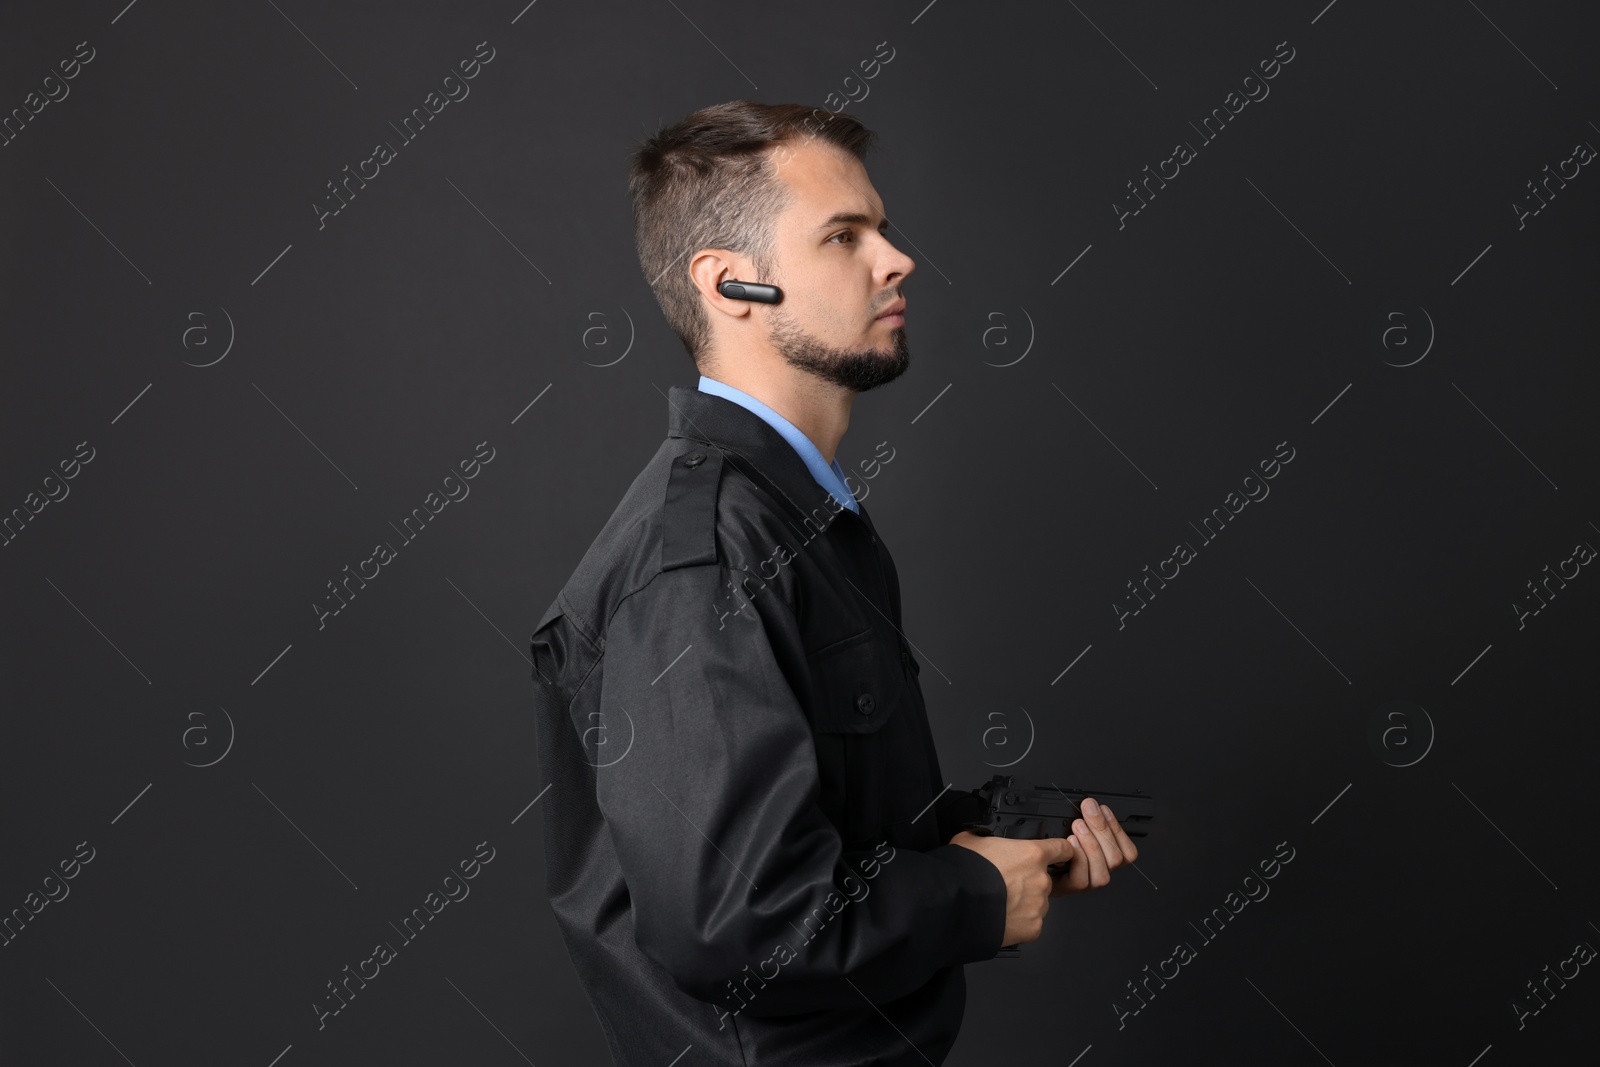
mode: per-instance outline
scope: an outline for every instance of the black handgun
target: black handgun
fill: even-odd
[[[1146,837],[1154,817],[1154,799],[1140,792],[1119,792],[1018,785],[1012,775],[995,775],[990,781],[970,794],[974,799],[957,807],[957,822],[973,834],[1021,839],[1072,836],[1072,822],[1081,817],[1080,805],[1088,796],[1110,806],[1118,823],[1131,839]],[[996,958],[1011,958],[1020,955],[1020,944],[1000,948]],[[1047,867],[1053,877],[1066,872],[1068,864],[1064,862]]]

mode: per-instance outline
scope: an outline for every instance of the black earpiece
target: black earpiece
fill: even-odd
[[[765,284],[737,281],[725,281],[719,285],[719,291],[722,295],[731,299],[740,299],[771,304],[776,304],[782,300],[782,292],[778,287]]]

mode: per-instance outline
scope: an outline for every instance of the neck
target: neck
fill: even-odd
[[[753,396],[777,412],[794,425],[814,444],[830,465],[834,460],[839,443],[847,430],[855,392],[825,381],[785,363],[774,367],[727,366],[713,367],[700,373]]]

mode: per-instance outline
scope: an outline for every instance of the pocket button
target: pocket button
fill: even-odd
[[[869,693],[864,693],[859,695],[856,702],[858,711],[863,714],[870,715],[874,711],[875,703],[873,696]]]

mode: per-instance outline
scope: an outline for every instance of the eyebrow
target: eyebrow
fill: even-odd
[[[844,224],[854,224],[865,225],[871,223],[871,217],[858,212],[836,212],[812,230],[815,235]],[[886,215],[882,220],[885,226],[888,222]]]

